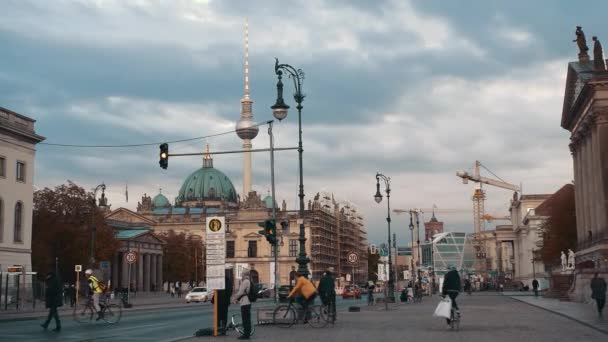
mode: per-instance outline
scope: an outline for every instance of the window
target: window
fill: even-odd
[[[16,180],[21,182],[25,182],[26,177],[25,172],[26,172],[25,167],[25,163],[23,162],[19,162],[18,160],[17,164],[16,173]]]
[[[298,241],[294,239],[290,239],[292,240],[289,240],[289,255],[290,257],[294,257],[297,256],[298,245]]]
[[[226,241],[226,258],[234,258],[235,256],[235,241]]]
[[[5,169],[6,162],[6,158],[2,156],[0,156],[0,177],[6,177],[6,167]]]
[[[22,222],[23,206],[22,202],[17,202],[15,206],[14,225],[14,242],[22,242]]]
[[[4,225],[3,227],[4,220],[4,203],[1,197],[0,200],[0,242],[4,241],[3,240]]]
[[[257,241],[248,241],[248,257],[257,257]]]

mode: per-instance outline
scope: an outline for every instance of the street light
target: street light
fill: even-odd
[[[392,245],[391,242],[391,237],[390,224],[391,220],[390,213],[390,177],[386,177],[384,174],[376,173],[377,187],[377,191],[374,197],[376,203],[381,203],[383,195],[380,192],[380,178],[384,181],[385,185],[385,189],[387,196],[387,211],[388,215],[386,221],[387,219],[388,231],[388,246],[390,251]],[[395,301],[394,286],[394,273],[392,270],[392,252],[388,252],[388,270],[389,274],[388,287],[388,299],[393,302]]]
[[[91,243],[90,260],[89,260],[91,268],[94,267],[95,261],[95,244],[96,230],[96,226],[93,220],[97,206],[97,200],[96,198],[98,190],[101,189],[102,191],[101,197],[99,200],[99,207],[107,207],[107,199],[105,196],[105,192],[106,186],[103,182],[102,184],[96,186],[93,192],[94,193],[93,200],[93,204],[94,210],[90,218],[91,222]]]
[[[410,257],[411,263],[411,270],[412,280],[415,280],[416,275],[414,271],[414,253],[413,249],[414,237],[413,233],[414,227],[413,222],[412,211],[410,211],[410,221],[409,228],[411,232],[411,259]]]
[[[294,99],[297,103],[299,136],[298,150],[299,158],[299,197],[300,201],[299,206],[299,237],[300,249],[299,254],[296,260],[298,264],[298,273],[302,274],[307,277],[309,273],[307,265],[310,261],[306,254],[305,243],[306,241],[304,223],[304,201],[303,170],[303,155],[301,111],[303,107],[302,104],[305,96],[302,92],[302,85],[304,78],[304,74],[301,69],[297,69],[287,64],[279,64],[278,58],[275,58],[275,73],[278,77],[277,88],[277,99],[275,104],[271,107],[274,117],[280,121],[287,117],[289,106],[283,101],[283,87],[282,78],[283,72],[287,73],[289,77],[293,80],[295,89]]]

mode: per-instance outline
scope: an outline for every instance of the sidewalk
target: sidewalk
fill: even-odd
[[[539,297],[538,298],[527,296],[508,296],[511,298],[548,311],[570,319],[597,330],[608,334],[608,318],[599,319],[597,313],[595,302],[591,303],[566,302],[555,299]]]
[[[162,291],[161,293],[140,293],[136,296],[130,295],[130,302],[134,306],[128,309],[122,308],[126,311],[162,308],[180,307],[186,305],[184,297],[180,298],[175,297],[173,298]],[[0,309],[0,322],[10,321],[29,320],[45,317],[49,311],[45,307],[45,301],[37,301],[35,310],[31,302],[19,310],[16,310],[14,306],[5,311],[3,306]],[[72,315],[73,308],[67,303],[58,309],[60,317]],[[112,302],[119,303],[119,299],[115,298]]]

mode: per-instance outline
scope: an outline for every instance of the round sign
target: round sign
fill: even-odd
[[[348,253],[347,258],[348,262],[351,264],[355,264],[357,263],[359,259],[358,255],[354,252],[352,252],[352,251]]]
[[[133,251],[129,251],[131,252],[126,253],[124,258],[125,260],[128,264],[132,264],[136,262],[137,258],[137,253]]]
[[[209,223],[209,229],[213,232],[217,232],[222,228],[222,224],[220,220],[216,219],[212,219]]]

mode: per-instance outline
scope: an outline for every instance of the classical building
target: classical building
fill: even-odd
[[[31,264],[32,216],[33,210],[33,192],[35,145],[46,138],[36,134],[34,125],[35,120],[4,108],[0,107],[0,271],[4,271],[10,266],[23,266],[27,272],[32,271]]]
[[[574,288],[570,298],[581,302],[590,298],[589,282],[594,272],[602,273],[604,277],[608,277],[608,76],[602,48],[597,43],[594,49],[594,60],[590,59],[585,49],[581,49],[578,61],[568,63],[567,74],[561,122],[561,127],[571,132],[569,147],[573,158],[577,231],[577,248],[575,256],[576,262]],[[586,44],[581,38],[579,46]]]

